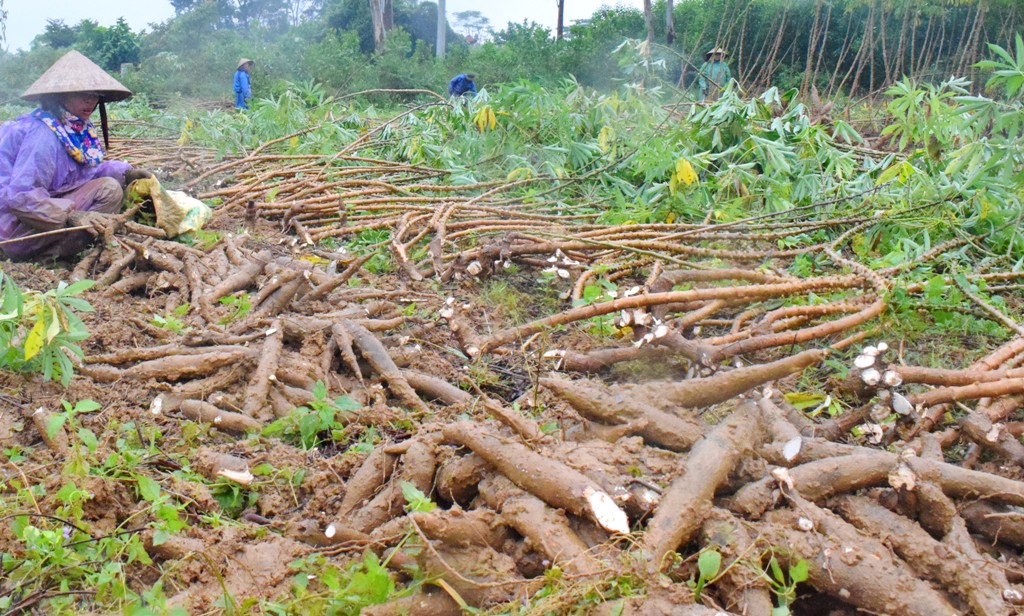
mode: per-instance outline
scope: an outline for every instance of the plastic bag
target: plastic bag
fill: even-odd
[[[160,227],[170,238],[203,228],[212,216],[212,209],[201,201],[183,192],[163,189],[156,177],[135,180],[128,188],[128,199],[133,203],[143,201],[143,207],[139,210],[142,216],[155,216],[155,226]]]

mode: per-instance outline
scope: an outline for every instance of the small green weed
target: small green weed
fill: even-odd
[[[809,573],[807,560],[801,559],[789,566],[785,574],[773,553],[769,561],[768,572],[764,571],[760,572],[764,580],[769,584],[778,604],[772,611],[772,616],[788,616],[792,613],[790,608],[796,599],[796,588],[798,584],[807,581]]]
[[[340,433],[343,427],[337,422],[338,418],[348,412],[362,408],[357,402],[347,395],[339,396],[332,400],[328,398],[327,389],[323,382],[318,381],[312,391],[314,398],[308,405],[295,408],[288,416],[280,418],[266,427],[262,433],[266,436],[276,436],[287,442],[299,445],[305,449],[311,449],[325,440],[324,433],[330,432],[329,440],[333,440],[336,432]]]
[[[721,553],[713,549],[706,549],[701,551],[698,557],[698,577],[696,581],[689,581],[694,592],[694,602],[699,603],[701,599],[701,594],[705,586],[715,580],[719,574],[721,569],[722,558]]]
[[[181,318],[190,310],[191,306],[188,304],[181,304],[174,309],[171,314],[165,315],[155,315],[150,322],[154,325],[168,330],[176,334],[182,334],[190,329]]]
[[[232,307],[233,311],[218,321],[222,325],[238,320],[246,316],[250,311],[252,307],[250,294],[243,292],[239,292],[230,296],[224,297],[219,300],[221,304]]]

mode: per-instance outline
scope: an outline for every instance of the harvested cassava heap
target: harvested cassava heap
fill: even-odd
[[[136,223],[84,255],[70,277],[95,279],[86,356],[69,391],[34,382],[9,382],[5,395],[24,413],[4,412],[0,434],[31,452],[4,468],[5,482],[50,480],[35,498],[35,514],[68,517],[70,507],[84,507],[78,541],[135,532],[141,552],[118,573],[138,593],[160,581],[164,603],[200,614],[263,599],[362,596],[384,589],[362,614],[458,614],[471,607],[495,613],[765,614],[787,606],[803,614],[1008,614],[1022,612],[1024,525],[1020,407],[1024,399],[1023,340],[1015,338],[969,365],[937,369],[907,365],[882,334],[894,276],[914,263],[871,269],[852,259],[846,242],[867,218],[762,217],[727,225],[643,224],[612,226],[541,200],[523,204],[507,196],[512,184],[446,185],[443,170],[352,156],[278,155],[272,147],[221,163],[169,143],[127,148],[137,163],[193,174],[184,188],[220,202],[208,229],[220,234],[186,246]],[[323,248],[325,239],[388,230],[382,244],[360,254]],[[807,405],[782,395],[808,387],[801,377],[846,373],[829,385],[832,396]],[[47,415],[62,400],[95,399],[103,409],[57,425]],[[793,258],[815,254],[817,267],[805,277],[788,273]],[[2,551],[18,556],[25,550],[6,525],[0,532]],[[778,249],[781,237],[814,238],[816,229],[833,231],[837,241],[795,240]],[[69,481],[90,495],[75,505],[61,499]],[[935,261],[963,244],[951,241],[925,255]],[[372,260],[383,252],[397,267],[383,274]],[[22,267],[13,277],[66,275]],[[600,278],[614,283],[595,295],[589,290]],[[91,449],[81,444],[82,428],[96,437]],[[967,275],[970,282],[1016,273]],[[409,587],[408,596],[389,594],[392,585]],[[839,397],[852,407],[831,416]]]

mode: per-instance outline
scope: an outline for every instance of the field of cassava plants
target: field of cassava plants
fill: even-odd
[[[0,614],[750,614],[1024,614],[1024,236],[1024,42],[1012,49],[992,48],[987,84],[898,82],[879,106],[842,105],[772,89],[754,95],[728,90],[714,105],[696,105],[649,87],[599,95],[568,81],[554,88],[516,82],[456,103],[420,92],[331,99],[315,84],[297,84],[245,113],[152,111],[142,101],[116,107],[111,155],[153,170],[167,187],[182,189],[214,206],[214,220],[182,242],[130,215],[75,261],[44,265],[4,261],[0,302]]]

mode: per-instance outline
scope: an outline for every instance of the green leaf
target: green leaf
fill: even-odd
[[[714,578],[720,570],[722,558],[720,553],[716,550],[706,550],[701,552],[698,558],[698,569],[702,578],[707,579]]]
[[[322,428],[321,420],[318,414],[313,412],[309,412],[302,417],[299,421],[299,425],[302,444],[307,450],[316,445],[316,437]]]
[[[55,495],[57,499],[64,503],[69,503],[73,494],[79,490],[73,482],[69,482],[63,486]]]
[[[362,408],[362,406],[359,402],[347,395],[341,395],[334,399],[334,405],[338,410],[345,411],[354,411]]]
[[[30,360],[37,355],[44,345],[44,324],[42,319],[38,319],[35,324],[26,337],[24,345],[24,357],[26,361]]]
[[[826,400],[826,395],[821,393],[799,392],[791,392],[784,394],[784,398],[795,408],[801,410],[818,406]]]
[[[328,392],[326,386],[322,381],[318,380],[315,384],[312,390],[312,393],[315,398],[321,400],[326,400]]]
[[[776,558],[772,556],[769,562],[769,566],[773,576],[778,583],[784,585],[786,581],[784,574]]]
[[[93,287],[96,283],[96,281],[89,279],[84,279],[74,282],[61,290],[60,289],[59,295],[77,295]]]
[[[93,306],[87,301],[81,298],[65,297],[61,299],[61,303],[70,308],[83,312],[95,312]]]
[[[173,533],[167,531],[163,529],[156,529],[153,534],[152,541],[154,545],[160,545],[164,543],[170,539]]]
[[[80,400],[75,406],[73,410],[77,413],[89,413],[100,409],[101,405],[95,401],[90,399]]]
[[[805,559],[801,559],[789,568],[789,574],[790,578],[794,584],[805,582],[808,578],[809,572],[808,567],[808,563]]]
[[[407,511],[428,512],[436,508],[436,505],[420,490],[411,483],[404,480],[401,484],[402,493],[407,502]]]
[[[91,453],[97,450],[98,445],[98,441],[97,437],[93,431],[87,428],[81,428],[78,432],[78,437]]]
[[[51,416],[47,424],[46,431],[48,438],[53,439],[63,426],[67,420],[67,416],[63,414],[56,414]]]
[[[146,475],[138,474],[135,477],[140,495],[144,500],[152,502],[156,501],[159,497],[160,493],[160,486],[156,481]]]

